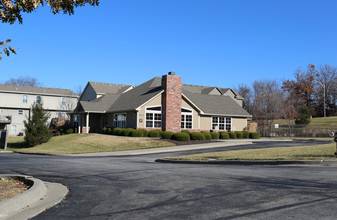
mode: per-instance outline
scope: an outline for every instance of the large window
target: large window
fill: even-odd
[[[114,114],[113,117],[113,127],[124,128],[126,128],[126,114],[124,113],[116,113],[118,114]]]
[[[232,126],[231,125],[231,118],[229,117],[212,117],[212,129],[217,130],[225,130],[230,131]]]
[[[61,105],[65,106],[66,104],[66,97],[61,97]]]
[[[161,107],[159,106],[157,107],[150,107],[146,108],[146,127],[149,128],[161,128]]]
[[[41,96],[36,96],[36,102],[37,104],[41,104]]]
[[[29,95],[23,94],[22,98],[22,102],[25,103],[29,102],[28,101],[28,96]]]
[[[192,115],[192,111],[184,108],[182,108],[181,111],[181,128],[184,129],[191,129],[193,128],[192,123],[193,119]]]

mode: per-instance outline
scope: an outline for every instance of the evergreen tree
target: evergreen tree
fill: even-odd
[[[300,124],[305,125],[309,124],[311,121],[311,117],[310,112],[308,106],[304,105],[299,109],[299,112],[298,117],[295,121],[296,124]]]
[[[28,145],[32,147],[49,141],[52,135],[48,127],[47,122],[49,120],[50,114],[46,111],[43,108],[42,101],[39,103],[34,103],[32,107],[32,117],[27,120],[29,121],[24,121],[25,129],[25,138],[24,138]]]

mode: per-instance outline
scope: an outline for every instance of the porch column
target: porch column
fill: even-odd
[[[86,133],[89,133],[89,111],[86,116]]]
[[[78,127],[78,133],[81,133],[81,115],[80,113],[77,117]]]

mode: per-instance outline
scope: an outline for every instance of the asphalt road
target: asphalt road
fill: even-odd
[[[231,165],[165,164],[152,162],[162,156],[187,154],[192,152],[176,152],[173,153],[116,157],[69,157],[15,154],[0,154],[0,173],[12,173],[30,175],[45,181],[62,183],[70,188],[70,192],[63,202],[41,214],[33,219],[160,219],[336,219],[337,213],[337,167],[309,166],[249,166]],[[292,143],[279,143],[273,142],[254,145],[240,146],[240,148],[252,148],[300,145],[304,142]],[[196,152],[207,152],[211,150],[199,150]],[[227,147],[221,150],[228,150],[233,147]]]

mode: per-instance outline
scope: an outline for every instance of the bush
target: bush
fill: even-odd
[[[61,135],[65,134],[64,133],[64,129],[60,128],[59,130]]]
[[[131,132],[136,129],[130,128],[125,128],[127,129],[123,129],[122,135],[125,136],[130,136]]]
[[[260,133],[256,132],[251,132],[249,135],[250,138],[253,139],[260,139]]]
[[[228,132],[221,132],[220,135],[220,139],[229,139],[229,135]]]
[[[236,139],[237,137],[236,133],[234,132],[228,132],[228,134],[231,140],[232,139]]]
[[[178,133],[174,133],[171,139],[179,141],[190,141],[190,135],[189,135],[185,132],[176,132]]]
[[[149,137],[154,137],[158,138],[160,135],[159,131],[157,130],[150,130],[149,133]]]
[[[102,133],[105,134],[107,133],[107,128],[105,127],[102,129]]]
[[[143,133],[143,137],[148,137],[148,130],[144,129],[137,129]]]
[[[212,132],[210,133],[213,140],[214,139],[219,139],[220,135],[220,133],[218,132]]]
[[[74,133],[72,128],[68,128],[65,132],[66,134],[70,134]]]
[[[110,128],[107,129],[107,134],[112,134],[112,129]]]
[[[191,132],[188,130],[182,130],[181,132],[185,133],[189,135],[191,135]]]
[[[243,138],[243,134],[242,131],[235,131],[235,132],[237,136],[237,138]]]
[[[130,133],[130,136],[135,137],[143,137],[143,132],[141,130],[137,130],[133,129]]]
[[[202,133],[198,132],[191,132],[190,137],[191,140],[205,140],[205,137]]]
[[[249,138],[249,133],[250,132],[246,131],[241,132],[243,133],[243,138]]]
[[[205,140],[211,140],[212,138],[211,134],[209,133],[211,132],[208,132],[204,131],[200,133],[204,136]]]
[[[116,135],[121,136],[123,132],[123,129],[121,128],[113,128],[112,133],[114,135]]]
[[[163,133],[163,131],[158,129],[155,131],[158,131],[159,135],[159,137],[162,137]]]
[[[162,138],[165,139],[171,139],[174,134],[173,132],[169,131],[164,131],[162,135]]]

